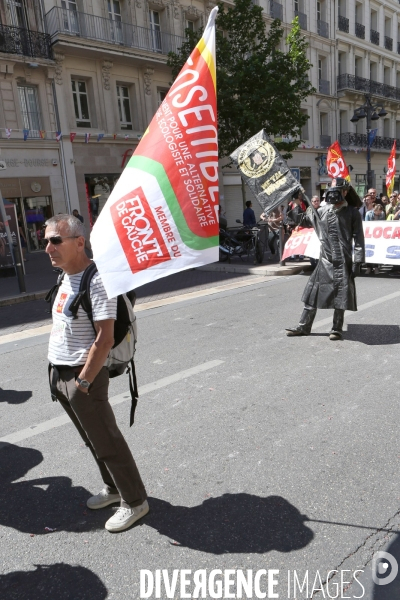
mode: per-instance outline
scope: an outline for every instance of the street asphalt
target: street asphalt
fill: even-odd
[[[359,312],[346,314],[346,340],[332,343],[327,336],[333,311],[318,311],[312,336],[287,339],[283,329],[297,324],[302,308],[300,300],[307,276],[282,277],[138,312],[139,339],[136,366],[141,393],[134,426],[130,429],[126,376],[112,380],[110,390],[117,419],[137,461],[149,495],[150,512],[137,526],[116,535],[105,531],[104,524],[116,508],[93,511],[86,509],[85,500],[102,487],[92,458],[72,425],[64,421],[61,407],[50,399],[47,381],[47,334],[2,344],[1,334],[14,331],[10,316],[1,320],[0,341],[0,600],[88,600],[140,598],[140,570],[164,570],[171,580],[174,569],[195,570],[234,570],[259,572],[262,591],[267,588],[265,570],[279,582],[263,597],[296,598],[364,598],[368,600],[397,600],[400,596],[400,575],[385,586],[382,572],[372,580],[372,558],[377,551],[387,551],[400,562],[399,407],[397,397],[400,332],[397,315],[400,299],[398,279],[387,276],[357,279]],[[177,590],[168,595],[163,583],[159,597],[185,598],[179,586],[185,576],[180,571]],[[231,595],[206,592],[208,597],[236,597],[237,588],[232,584]],[[292,589],[295,578],[310,585]],[[389,568],[381,561],[388,576],[395,566],[388,558]],[[42,324],[40,314],[28,327]],[[255,588],[251,597],[261,597]]]

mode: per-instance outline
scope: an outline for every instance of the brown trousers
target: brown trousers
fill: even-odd
[[[85,443],[91,451],[99,469],[103,480],[111,493],[119,492],[122,501],[133,507],[142,504],[147,497],[145,489],[135,462],[128,446],[116,423],[115,416],[108,400],[109,375],[107,368],[103,367],[93,382],[88,395],[76,387],[75,382],[82,367],[73,368],[57,367],[53,369],[52,365],[49,369],[49,374],[52,396],[58,400],[71,419]]]

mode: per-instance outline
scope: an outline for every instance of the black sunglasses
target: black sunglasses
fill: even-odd
[[[60,245],[63,241],[65,239],[72,239],[80,237],[81,236],[67,236],[63,237],[59,236],[51,236],[53,237],[45,238],[44,239],[47,246],[50,242],[53,245]]]

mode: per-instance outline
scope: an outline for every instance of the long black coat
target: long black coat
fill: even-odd
[[[314,227],[321,244],[319,261],[307,284],[302,297],[304,303],[315,308],[336,308],[346,310],[356,311],[357,307],[355,283],[352,274],[353,260],[352,256],[354,239],[354,263],[362,263],[365,259],[365,249],[362,219],[358,209],[351,206],[346,206],[336,213],[329,203],[316,211],[309,207],[301,219],[301,225],[307,227]]]

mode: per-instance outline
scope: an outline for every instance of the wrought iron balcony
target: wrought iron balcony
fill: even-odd
[[[365,39],[365,25],[355,22],[355,35],[360,39]]]
[[[351,133],[343,133],[339,135],[339,142],[342,147],[357,146],[355,147],[367,148],[367,134]],[[376,136],[371,147],[372,149],[379,150],[390,150],[392,147],[395,140],[394,138],[378,136]],[[397,148],[400,142],[400,141],[398,138],[396,141]]]
[[[393,49],[393,40],[391,37],[385,36],[384,39],[384,45],[386,49],[392,51]]]
[[[349,19],[340,15],[339,14],[338,21],[338,29],[343,32],[349,33]]]
[[[295,17],[297,17],[299,18],[299,22],[301,29],[306,30],[307,30],[307,15],[304,13],[295,10]]]
[[[320,147],[324,148],[328,148],[331,144],[331,136],[327,135],[320,135]]]
[[[400,101],[400,89],[389,85],[380,83],[376,81],[353,75],[347,74],[342,74],[337,77],[337,90],[352,90],[370,94],[384,98],[388,98]]]
[[[330,82],[326,80],[319,79],[319,92],[323,94],[329,95],[330,93]]]
[[[29,30],[0,24],[0,52],[11,54],[15,54],[37,58],[53,59],[50,43],[50,35],[43,33]]]
[[[279,20],[283,21],[283,6],[278,2],[274,0],[270,0],[270,16],[274,19],[279,19]]]
[[[46,15],[47,29],[53,43],[57,35],[61,34],[93,40],[116,45],[141,49],[162,54],[167,54],[171,51],[177,52],[183,41],[182,37],[166,33],[153,29],[149,29],[131,24],[120,22],[76,11],[68,10],[57,7],[53,7]]]
[[[321,37],[329,38],[329,24],[323,21],[319,20],[317,20],[317,29],[318,35],[323,36]]]
[[[370,31],[370,39],[371,43],[378,45],[379,45],[379,40],[380,36],[379,32],[376,31],[372,29]]]

